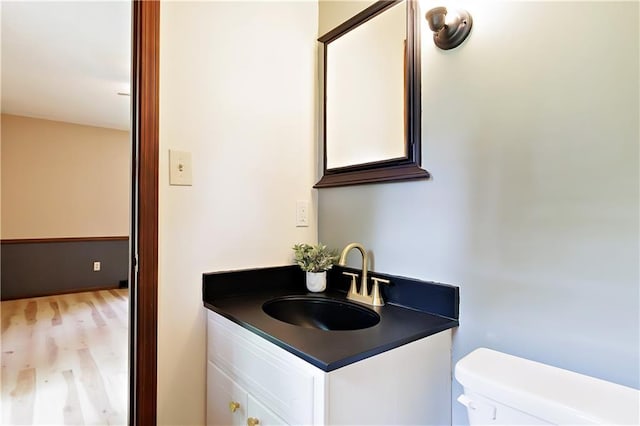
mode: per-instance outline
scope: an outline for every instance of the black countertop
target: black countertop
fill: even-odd
[[[379,314],[380,322],[372,327],[358,330],[328,331],[292,325],[275,319],[263,312],[262,305],[267,301],[277,297],[293,295],[310,295],[345,300],[348,281],[340,273],[346,270],[355,271],[349,268],[333,267],[328,277],[328,289],[321,293],[310,293],[306,292],[304,273],[296,266],[278,267],[203,274],[203,299],[205,307],[227,318],[319,368],[328,372],[430,335],[458,326],[458,287],[371,272],[370,276],[390,279],[392,285],[382,290],[386,304],[382,307],[368,307]],[[398,302],[408,302],[401,306]]]

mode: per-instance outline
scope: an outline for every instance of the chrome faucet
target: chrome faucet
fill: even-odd
[[[362,274],[360,291],[358,293],[356,280],[357,278],[357,274],[346,272],[342,273],[351,277],[351,284],[347,296],[348,299],[375,306],[383,306],[384,302],[380,295],[378,283],[384,283],[389,284],[389,281],[379,278],[373,278],[374,283],[371,296],[368,292],[367,278],[368,272],[368,257],[367,252],[363,245],[356,243],[349,243],[342,251],[338,264],[341,266],[346,266],[346,258],[349,252],[354,248],[360,251],[362,258]]]

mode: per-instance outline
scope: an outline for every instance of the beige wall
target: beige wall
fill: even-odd
[[[423,166],[432,173],[432,180],[319,190],[319,238],[325,243],[339,246],[359,240],[375,254],[374,270],[460,285],[460,325],[453,342],[453,362],[481,345],[636,388],[640,387],[639,205],[640,201],[639,2],[504,2],[474,0],[455,3],[468,9],[474,20],[470,39],[451,52],[435,48],[426,20],[422,19],[422,128]],[[454,401],[454,424],[468,422],[462,405]],[[421,15],[437,3],[423,1]],[[462,390],[455,380],[452,397],[456,398]],[[603,31],[603,26],[614,25],[616,31]]]
[[[375,0],[319,0],[318,21],[318,36],[323,35],[333,29],[337,26],[358,13],[375,2]]]
[[[129,235],[130,143],[129,133],[124,131],[2,114],[1,121],[1,235],[3,239],[27,238],[119,236]]]
[[[162,2],[160,32],[160,158],[158,346],[158,424],[163,425],[205,425],[206,327],[201,287],[203,272],[288,264],[294,262],[291,247],[297,242],[315,242],[317,238],[313,189],[315,173],[315,119],[314,98],[317,22],[317,4],[313,2]],[[168,153],[169,149],[192,152],[193,186],[168,186]],[[296,200],[311,200],[311,227],[295,228]]]

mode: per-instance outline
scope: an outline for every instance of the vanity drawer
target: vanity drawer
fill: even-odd
[[[209,310],[207,328],[208,338],[207,357],[233,380],[289,424],[314,424],[314,379],[322,380],[321,372],[293,355],[221,316]]]

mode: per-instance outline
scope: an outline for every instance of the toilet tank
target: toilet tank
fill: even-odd
[[[478,348],[463,358],[455,365],[455,378],[464,388],[464,394],[457,399],[467,407],[471,425],[482,424],[508,424],[519,425],[548,424],[567,425],[590,424],[613,425],[640,425],[640,391],[627,387],[591,377],[485,348]]]

